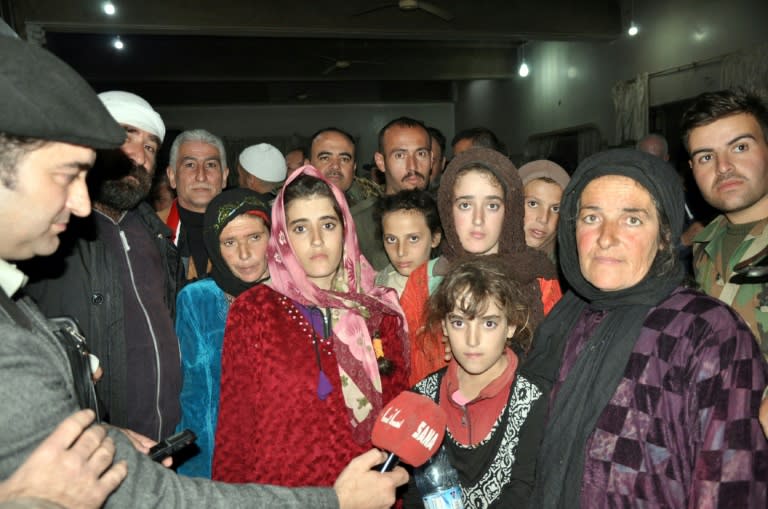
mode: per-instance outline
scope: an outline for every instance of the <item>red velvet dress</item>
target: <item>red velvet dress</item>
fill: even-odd
[[[233,303],[228,316],[223,347],[221,393],[213,466],[213,480],[237,483],[253,482],[289,486],[330,486],[351,459],[371,447],[370,442],[359,444],[353,438],[343,397],[332,341],[323,341],[318,333],[321,366],[334,388],[326,400],[318,398],[318,365],[314,348],[312,326],[292,301],[266,285],[259,285],[244,293]],[[406,370],[402,345],[396,335],[397,318],[387,315],[379,327],[385,354],[396,366],[394,374],[382,376],[383,400],[385,404],[407,387],[408,374]]]

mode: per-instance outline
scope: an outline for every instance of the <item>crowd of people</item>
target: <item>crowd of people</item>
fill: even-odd
[[[733,89],[700,95],[681,120],[692,173],[703,197],[722,214],[706,226],[690,220],[677,171],[668,163],[664,138],[652,133],[632,148],[606,150],[583,159],[572,174],[551,160],[535,160],[517,168],[494,133],[484,127],[462,130],[452,139],[450,160],[441,130],[404,116],[383,125],[373,159],[384,185],[357,174],[356,137],[333,125],[311,134],[309,146],[281,151],[261,142],[237,155],[238,188],[227,188],[229,171],[223,139],[204,129],[186,129],[173,140],[164,177],[171,196],[151,193],[167,126],[148,100],[128,91],[95,92],[68,66],[41,48],[0,36],[0,295],[0,391],[6,404],[0,424],[0,502],[36,507],[206,507],[423,508],[410,465],[379,473],[385,455],[371,444],[371,432],[381,409],[402,391],[412,390],[433,399],[448,417],[443,449],[458,473],[464,508],[765,507],[768,502],[768,228],[768,105],[755,94]],[[147,458],[150,447],[184,428],[195,432],[196,443],[159,463]]]

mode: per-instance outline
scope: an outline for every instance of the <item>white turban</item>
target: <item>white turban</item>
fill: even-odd
[[[151,106],[148,102],[139,96],[129,92],[121,91],[109,91],[98,94],[99,98],[112,116],[118,123],[130,125],[148,132],[158,137],[162,143],[166,130],[164,123],[161,117]]]

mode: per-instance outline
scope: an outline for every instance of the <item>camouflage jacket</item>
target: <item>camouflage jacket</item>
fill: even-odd
[[[760,344],[761,351],[768,360],[768,281],[742,284],[732,281],[734,265],[753,257],[768,246],[768,218],[757,223],[733,253],[727,263],[727,272],[721,275],[723,264],[721,253],[723,240],[726,234],[727,220],[724,215],[719,215],[695,237],[693,248],[695,277],[702,291],[721,300],[736,310],[747,323]]]
[[[381,194],[381,189],[376,183],[364,178],[355,177],[352,185],[345,194],[350,208],[350,212],[355,222],[359,246],[363,254],[377,271],[382,269],[389,263],[380,233],[381,229],[374,218],[378,199]]]
[[[378,198],[383,194],[380,186],[369,179],[355,176],[351,186],[345,193],[350,208],[361,202],[370,198]]]

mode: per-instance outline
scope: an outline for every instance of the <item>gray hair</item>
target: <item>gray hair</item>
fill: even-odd
[[[170,149],[169,160],[169,166],[175,170],[179,151],[182,144],[186,142],[203,142],[212,145],[218,149],[220,157],[220,161],[222,169],[228,167],[225,148],[222,139],[206,130],[202,129],[194,129],[181,132],[175,139]]]

